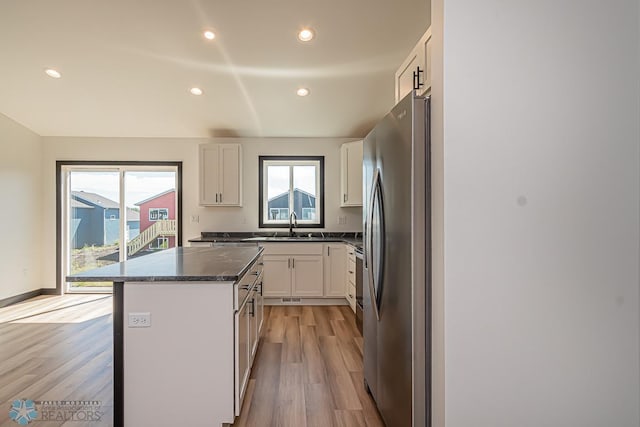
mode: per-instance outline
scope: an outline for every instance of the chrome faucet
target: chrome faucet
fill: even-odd
[[[297,229],[297,216],[295,212],[296,211],[292,211],[289,217],[289,235],[290,237],[294,237],[293,227],[295,226]]]

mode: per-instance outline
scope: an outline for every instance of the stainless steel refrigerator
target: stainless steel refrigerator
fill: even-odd
[[[364,308],[364,369],[365,385],[375,400],[383,419],[388,427],[417,427],[430,426],[430,319],[431,252],[429,99],[411,93],[397,104],[375,127],[364,140],[363,175],[364,280],[363,304]]]

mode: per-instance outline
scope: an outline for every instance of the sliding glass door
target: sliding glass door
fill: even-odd
[[[120,239],[119,224],[120,210],[119,203],[120,197],[119,172],[114,169],[91,170],[78,168],[68,171],[68,188],[66,204],[67,208],[66,221],[68,232],[67,254],[66,258],[68,274],[73,274],[118,262],[119,258]],[[72,285],[82,289],[96,289],[106,286],[102,283],[79,282]]]
[[[177,230],[177,210],[176,171],[158,171],[148,170],[146,171],[124,171],[125,204],[127,209],[127,224],[125,238],[127,247],[126,252],[126,259],[142,256],[176,246]]]
[[[78,164],[74,162],[61,168],[63,187],[61,194],[62,218],[61,225],[64,241],[61,247],[63,253],[61,271],[62,277],[175,247],[178,243],[179,199],[179,167],[141,164],[127,165]],[[66,283],[65,290],[69,292],[111,292],[111,283],[74,282]]]

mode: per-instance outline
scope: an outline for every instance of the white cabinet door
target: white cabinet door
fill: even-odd
[[[241,206],[242,202],[241,157],[241,148],[239,144],[202,144],[200,148],[200,205],[209,206]]]
[[[213,205],[217,204],[219,195],[219,149],[218,145],[209,144],[205,145],[201,145],[199,154],[200,158],[200,205]]]
[[[251,366],[258,346],[258,332],[257,297],[257,293],[255,291],[253,295],[247,304],[249,307],[249,345],[250,353],[249,362]]]
[[[257,337],[259,342],[260,333],[262,329],[264,316],[264,302],[262,293],[263,285],[261,281],[259,288],[256,292],[256,305],[257,327]]]
[[[263,269],[263,297],[289,297],[291,294],[291,260],[289,256],[285,255],[264,255],[263,260],[264,264]]]
[[[420,88],[419,94],[424,94],[431,91],[431,87],[432,75],[431,52],[432,44],[431,29],[429,28],[425,34],[421,39],[419,43],[420,47],[424,54],[424,85]]]
[[[236,370],[235,393],[236,391],[235,406],[235,415],[239,416],[242,402],[248,381],[250,369],[250,348],[249,335],[250,329],[249,304],[245,304],[242,310],[236,313],[236,346],[235,351],[236,365],[235,363]]]
[[[341,146],[341,207],[358,206],[362,206],[362,179],[363,141],[355,141],[357,142],[346,143]]]
[[[346,298],[353,312],[355,312],[356,300],[356,292],[355,287],[353,284],[349,283],[347,285],[347,291]]]
[[[220,144],[220,165],[219,188],[220,197],[219,204],[226,206],[242,206],[241,197],[241,148],[239,144]]]
[[[424,34],[396,72],[395,77],[395,101],[399,101],[416,87],[418,95],[422,95],[429,91],[431,87],[431,29],[429,28]],[[418,67],[420,71],[418,74]]]
[[[342,244],[327,244],[326,247],[325,259],[324,294],[325,297],[345,297],[346,289],[346,266],[347,260],[346,249],[346,245]]]
[[[416,78],[413,74],[417,72],[418,67],[422,70],[424,67],[424,58],[422,50],[414,48],[406,60],[396,72],[396,102],[397,102],[406,96],[414,87]]]
[[[323,297],[323,256],[296,256],[291,259],[292,263],[292,296],[301,297]]]

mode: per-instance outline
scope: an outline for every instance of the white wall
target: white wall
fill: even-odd
[[[444,184],[444,336],[446,425],[453,427],[550,426],[637,427],[640,423],[639,320],[639,113],[638,2],[622,0],[513,1],[437,0],[444,9],[432,19],[443,19],[443,77],[437,103],[444,113],[434,132],[443,144]]]
[[[183,245],[190,238],[199,236],[201,231],[258,231],[258,156],[271,154],[286,155],[325,155],[325,231],[361,231],[361,208],[340,208],[340,144],[354,139],[282,139],[237,138],[199,139],[145,138],[101,138],[43,137],[43,156],[44,212],[55,212],[55,160],[172,161],[183,161]],[[198,144],[212,142],[226,142],[241,143],[243,151],[243,207],[199,207],[198,202]],[[43,243],[46,254],[55,253],[55,215],[44,215],[44,228]],[[44,255],[44,287],[55,287],[55,258]],[[337,225],[338,216],[347,216],[347,224]],[[194,223],[190,221],[192,215],[199,215],[199,223]]]
[[[41,141],[39,136],[6,116],[0,114],[0,148],[2,152],[0,156],[0,198],[3,202],[3,206],[0,210],[0,219],[3,243],[0,247],[0,300],[36,290],[41,288],[41,234],[42,216]]]

